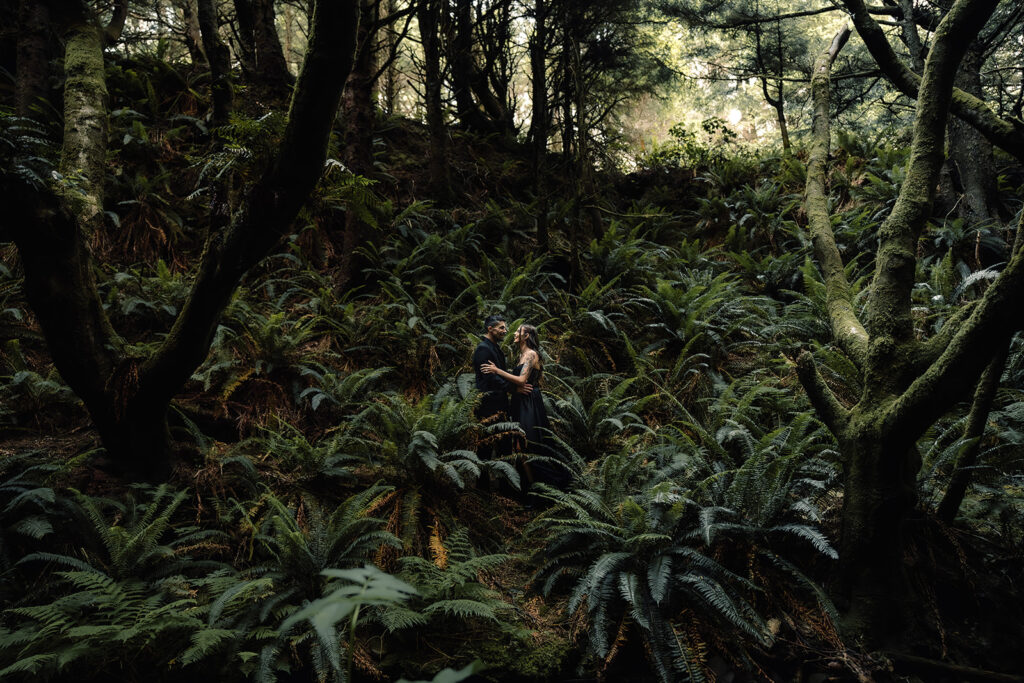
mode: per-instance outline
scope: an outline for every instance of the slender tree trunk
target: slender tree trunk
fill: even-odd
[[[425,104],[429,141],[430,145],[428,163],[430,174],[431,191],[437,200],[443,203],[448,203],[452,193],[447,161],[447,133],[444,122],[441,91],[442,87],[438,0],[422,0],[417,14],[420,31],[424,58],[424,76]]]
[[[197,0],[177,0],[176,4],[182,12],[185,29],[184,40],[194,69],[201,71],[207,71],[210,67],[203,45],[202,32],[198,15]]]
[[[775,108],[781,137],[784,155],[789,155],[791,151],[791,145],[784,106],[783,87],[780,81],[777,88],[778,96],[774,102],[769,101]]]
[[[544,178],[547,152],[549,115],[548,110],[547,75],[547,7],[544,0],[534,0],[535,30],[530,45],[531,74],[532,78],[531,116],[530,135],[532,139],[532,160],[534,176],[534,193],[538,202],[537,217],[537,237],[538,245],[542,252],[548,252],[549,242],[547,216],[547,193]]]
[[[959,214],[971,223],[998,220],[999,216],[996,208],[998,200],[993,145],[972,126],[954,116],[949,122],[949,150],[950,160],[957,170],[963,194],[959,207]],[[957,73],[955,84],[963,91],[980,98],[983,94],[980,72],[985,57],[974,49],[969,49]]]
[[[765,101],[775,109],[783,148],[783,155],[789,155],[791,150],[791,145],[785,112],[784,93],[783,87],[781,81],[777,82],[776,96],[772,96],[769,91],[767,78],[761,78],[762,90]]]
[[[228,47],[221,39],[214,0],[198,0],[198,19],[205,53],[208,57],[211,77],[212,123],[218,126],[226,123],[231,109],[233,95],[230,79],[230,53]]]
[[[597,205],[597,190],[594,180],[593,165],[590,155],[590,124],[587,116],[588,110],[587,90],[583,78],[582,58],[580,40],[573,38],[573,71],[575,101],[574,106],[576,114],[577,132],[575,166],[575,173],[578,180],[577,202],[579,209],[585,213],[589,230],[585,241],[602,233],[603,220]],[[577,253],[573,259],[579,258]]]
[[[373,98],[375,77],[377,69],[377,42],[379,1],[375,0],[360,0],[360,22],[356,57],[342,97],[342,109],[345,121],[343,155],[344,164],[354,173],[368,177],[373,176],[374,164],[372,141],[374,127],[375,109]],[[361,282],[361,270],[364,263],[357,250],[366,245],[372,234],[372,228],[359,218],[357,211],[346,211],[339,262],[339,280],[342,285],[353,285]]]
[[[381,77],[383,83],[380,90],[381,108],[385,116],[389,117],[395,114],[400,88],[400,74],[393,58],[397,53],[397,46],[398,38],[395,31],[390,27],[385,30],[384,41],[384,49],[386,64]],[[391,16],[395,11],[394,0],[384,0],[383,16]]]
[[[16,88],[16,110],[19,116],[41,118],[40,113],[45,114],[45,106],[48,94],[47,87],[49,72],[49,39],[50,13],[46,4],[35,0],[21,0],[19,4],[17,41]]]

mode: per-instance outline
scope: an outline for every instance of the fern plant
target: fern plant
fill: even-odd
[[[178,659],[193,643],[193,638],[204,629],[201,605],[191,584],[207,571],[224,569],[221,562],[194,559],[190,553],[223,551],[220,531],[176,524],[173,516],[189,492],[172,493],[165,485],[149,491],[148,499],[120,501],[96,499],[73,491],[74,497],[56,500],[72,523],[78,525],[74,539],[85,547],[75,554],[40,551],[27,554],[18,564],[27,567],[42,562],[69,569],[46,574],[54,580],[23,602],[45,600],[39,604],[10,608],[7,613],[12,628],[0,632],[1,675],[36,680],[121,671],[133,676],[152,671],[168,671],[182,664]]]
[[[135,578],[117,579],[90,568],[54,573],[60,595],[51,602],[7,610],[8,619],[15,624],[13,631],[0,626],[0,678],[31,681],[102,676],[118,671],[123,675],[134,677],[166,672],[175,667],[175,660],[190,644],[192,635],[202,629],[195,599],[189,596],[187,588],[169,580],[155,586]]]
[[[624,379],[607,374],[594,374],[576,381],[574,385],[556,380],[561,386],[552,392],[554,396],[551,413],[553,425],[560,445],[584,460],[592,460],[604,454],[616,451],[624,441],[634,435],[652,432],[640,416],[646,405],[653,400],[652,396],[638,396],[635,388],[636,378]]]
[[[753,344],[760,340],[764,326],[773,318],[771,301],[760,297],[736,295],[737,282],[734,277],[724,274],[714,276],[707,271],[690,271],[685,272],[679,280],[659,280],[656,289],[641,288],[639,297],[632,304],[645,307],[654,320],[648,324],[648,334],[651,340],[644,352],[662,349],[670,353],[677,353],[685,347],[689,353],[701,353],[707,355],[715,369],[720,369],[730,354],[738,353],[743,346]],[[690,343],[698,338],[700,343]]]
[[[471,546],[466,528],[457,529],[445,540],[441,540],[439,527],[435,526],[430,539],[431,560],[412,555],[399,559],[399,576],[417,589],[418,597],[410,604],[419,614],[414,614],[405,609],[384,610],[380,617],[382,622],[389,631],[430,625],[448,631],[459,625],[467,629],[477,630],[482,622],[490,622],[493,626],[510,627],[501,617],[510,610],[510,605],[499,598],[499,594],[480,582],[480,575],[507,562],[512,558],[505,554],[478,555]]]
[[[215,562],[194,560],[184,549],[222,549],[223,532],[175,523],[174,514],[189,495],[188,489],[174,492],[165,484],[155,488],[139,487],[139,493],[148,494],[148,499],[138,500],[133,494],[124,501],[94,498],[72,490],[73,498],[59,498],[65,512],[76,526],[76,545],[82,550],[74,555],[40,551],[25,556],[20,563],[46,562],[79,571],[92,571],[118,581],[134,578],[149,581],[220,565]]]
[[[218,632],[228,630],[237,634],[233,648],[257,680],[272,680],[279,672],[294,667],[296,655],[309,658],[319,676],[326,677],[337,673],[336,661],[339,643],[325,641],[308,628],[295,629],[305,618],[298,615],[303,606],[324,597],[330,577],[326,570],[366,566],[383,548],[401,545],[394,536],[383,529],[385,520],[373,514],[382,504],[388,490],[381,487],[370,487],[347,498],[331,510],[309,497],[300,498],[298,505],[288,506],[269,491],[252,504],[234,503],[243,538],[241,548],[251,553],[251,565],[240,572],[209,576],[203,586],[203,593],[208,596],[207,628]]]
[[[752,584],[714,560],[700,545],[688,542],[692,503],[667,481],[641,492],[612,499],[584,490],[569,493],[550,490],[548,494],[554,506],[535,522],[534,528],[548,538],[535,579],[543,595],[550,595],[563,579],[570,585],[568,611],[582,614],[587,625],[586,644],[591,655],[606,664],[612,661],[630,634],[640,637],[650,652],[650,665],[661,681],[703,680],[702,644],[693,638],[691,618],[763,644],[770,641],[769,629],[750,603]]]

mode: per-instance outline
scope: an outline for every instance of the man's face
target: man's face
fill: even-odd
[[[507,325],[505,321],[500,321],[497,323],[489,327],[488,331],[494,339],[500,341],[507,335]]]

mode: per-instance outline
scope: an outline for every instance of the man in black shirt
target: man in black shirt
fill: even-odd
[[[476,409],[476,417],[486,425],[509,420],[509,404],[508,393],[515,389],[513,385],[495,374],[486,374],[481,371],[481,367],[490,360],[499,368],[507,371],[505,356],[498,345],[508,332],[504,318],[499,315],[492,315],[487,317],[484,323],[485,333],[474,352],[472,361],[475,373],[475,383],[477,390],[481,393],[480,402]],[[507,437],[500,437],[496,443],[483,443],[478,455],[482,458],[505,455],[511,452],[511,442]],[[532,391],[532,386],[528,385],[518,391],[525,393]]]

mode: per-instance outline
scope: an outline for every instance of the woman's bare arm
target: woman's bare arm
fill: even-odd
[[[492,363],[494,361],[489,361],[480,368],[482,372],[490,374],[496,374],[513,384],[518,388],[524,386],[529,373],[528,368],[525,374],[515,375],[502,370]]]

